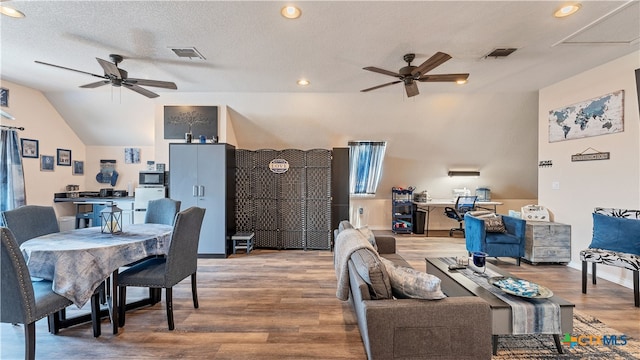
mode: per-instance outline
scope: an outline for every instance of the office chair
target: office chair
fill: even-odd
[[[477,200],[477,196],[459,196],[457,199],[454,207],[445,207],[445,214],[446,216],[455,220],[459,223],[459,228],[451,228],[449,232],[449,236],[452,237],[454,231],[460,231],[465,237],[465,230],[463,226],[464,218],[465,213],[475,209],[475,205]]]

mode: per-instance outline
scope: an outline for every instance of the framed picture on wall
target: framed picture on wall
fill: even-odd
[[[41,156],[41,161],[40,165],[41,171],[54,171],[54,156],[44,155]]]
[[[72,172],[73,175],[84,175],[84,161],[73,161],[73,165]]]
[[[57,165],[60,166],[71,166],[71,150],[57,148]]]
[[[38,158],[39,156],[39,144],[38,140],[28,139],[23,139],[25,138],[21,139],[22,157],[25,158]]]

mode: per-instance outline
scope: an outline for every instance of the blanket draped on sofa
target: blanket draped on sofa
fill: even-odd
[[[360,232],[356,229],[345,229],[339,233],[335,240],[334,255],[334,263],[337,280],[337,288],[336,295],[338,299],[345,301],[349,299],[349,281],[348,268],[347,264],[352,254],[357,250],[364,248],[368,248],[375,252],[374,248]]]

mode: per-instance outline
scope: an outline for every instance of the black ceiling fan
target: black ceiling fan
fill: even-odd
[[[82,88],[94,88],[109,84],[118,87],[122,86],[150,98],[158,97],[159,95],[140,86],[149,86],[170,89],[177,89],[176,84],[172,82],[132,78],[129,78],[127,71],[118,67],[118,64],[124,60],[123,56],[115,54],[108,55],[113,62],[110,62],[99,58],[95,58],[104,70],[104,75],[99,75],[83,71],[52,64],[35,60],[36,63],[73,71],[104,79],[100,81],[80,86]]]
[[[407,66],[401,68],[397,73],[379,68],[375,67],[366,67],[362,69],[398,78],[399,80],[361,90],[361,92],[366,92],[387,86],[399,83],[403,81],[408,98],[419,94],[417,82],[455,82],[466,81],[469,75],[468,73],[452,74],[441,74],[427,75],[427,73],[452,58],[447,53],[438,52],[418,66],[412,66],[411,63],[415,58],[415,54],[410,53],[404,55],[403,60],[407,62]]]

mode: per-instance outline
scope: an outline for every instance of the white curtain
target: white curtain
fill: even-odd
[[[350,194],[374,195],[376,191],[382,172],[382,165],[386,148],[386,142],[377,141],[354,141],[349,142],[350,154]]]
[[[10,130],[2,129],[0,139],[0,149],[1,153],[0,164],[0,211],[10,210],[26,204],[25,186],[23,170],[17,133],[15,130]]]

